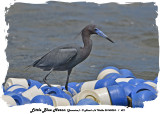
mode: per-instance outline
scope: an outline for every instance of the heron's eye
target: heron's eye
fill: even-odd
[[[99,29],[95,28],[94,31],[97,31]]]

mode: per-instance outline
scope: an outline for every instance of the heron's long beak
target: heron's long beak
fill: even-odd
[[[98,35],[104,38],[105,38],[111,42],[114,43],[109,37],[100,30],[99,30],[97,27],[95,31],[97,34]]]

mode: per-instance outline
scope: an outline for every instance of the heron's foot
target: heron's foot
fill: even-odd
[[[65,85],[65,88],[68,92],[68,85]]]
[[[46,84],[50,87],[53,87],[48,83]]]
[[[47,81],[45,77],[43,80],[49,87],[52,87]]]

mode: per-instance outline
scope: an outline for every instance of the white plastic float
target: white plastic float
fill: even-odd
[[[64,86],[51,84],[53,85],[50,88],[47,84],[43,84],[35,80],[29,79],[28,80],[21,78],[11,78],[7,79],[7,80],[3,88],[4,88],[4,94],[1,98],[5,101],[7,102],[8,106],[12,106],[21,105],[32,103],[42,103],[57,107],[58,106],[84,105],[117,105],[134,107],[143,107],[143,102],[148,101],[154,100],[157,96],[157,78],[154,79],[156,80],[147,80],[136,78],[130,70],[126,69],[119,69],[115,67],[111,66],[110,66],[101,70],[96,80],[78,83],[76,82],[72,82],[68,84],[68,92],[67,89],[66,91]]]

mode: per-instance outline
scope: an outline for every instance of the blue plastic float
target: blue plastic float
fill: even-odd
[[[38,95],[36,96],[32,99],[30,103],[42,103],[47,104],[53,106],[54,106],[53,102],[50,96],[44,95]]]
[[[144,79],[140,79],[136,78],[137,79],[132,79],[127,83],[134,85],[135,86],[141,83],[145,82],[145,80]]]
[[[29,88],[28,89],[34,86],[37,86],[37,88],[40,88],[43,84],[35,80],[30,79],[26,80],[28,81]]]
[[[56,87],[50,87],[45,93],[50,95],[53,96],[59,97],[62,98],[66,98],[70,103],[70,105],[74,105],[74,102],[71,96],[65,93],[63,90]]]
[[[136,78],[132,72],[130,70],[126,69],[119,69],[115,67],[111,66],[102,69],[97,78],[97,80],[87,82],[88,83],[92,82],[92,89],[97,90],[103,88],[107,88],[110,100],[112,105],[129,106],[133,107],[134,108],[139,107],[143,107],[144,105],[143,103],[146,101],[150,101],[156,99],[157,95],[157,93],[156,86],[158,77],[157,77],[153,80],[146,80],[138,78]],[[82,82],[78,83],[76,82],[72,82],[68,83],[68,91],[66,91],[64,86],[58,87],[50,87],[41,83],[38,81],[30,79],[27,80],[28,84],[28,88],[19,83],[15,84],[16,80],[22,80],[18,78],[12,78],[14,83],[14,84],[5,89],[4,90],[4,86],[2,86],[4,94],[4,96],[9,96],[15,101],[17,105],[22,105],[32,103],[42,103],[47,104],[52,106],[56,106],[79,105],[101,105],[93,98],[96,96],[91,96],[88,98],[84,98],[75,103],[74,101],[78,95],[78,94],[82,92],[81,88],[83,87],[84,91],[86,86],[83,86],[86,82]],[[41,94],[35,95],[33,98],[29,99],[24,96],[23,93],[26,92],[36,86],[36,91],[40,91]],[[118,78],[134,78],[132,79],[131,79],[127,82],[123,81],[119,82],[114,81]],[[58,99],[60,103],[56,103],[56,99],[55,101],[53,100],[57,98],[60,98]],[[66,101],[64,102],[67,102],[63,104],[63,100],[61,103],[61,99]],[[9,104],[11,102],[9,101],[5,101]],[[101,99],[106,99],[104,98],[98,98]],[[147,82],[151,82],[152,83],[147,83]],[[9,105],[12,106],[12,104]],[[100,93],[95,93],[98,94]],[[100,96],[102,95],[97,95]]]
[[[143,107],[144,106],[143,102],[146,101],[154,100],[157,96],[157,92],[154,88],[147,84],[138,84],[133,90],[131,93],[132,103],[132,107],[135,107],[133,108],[138,107]]]
[[[117,85],[112,85],[114,86],[109,86],[108,88],[108,92],[109,92],[112,104],[112,105],[116,105],[127,106],[128,104],[127,97],[124,90],[121,86]]]
[[[154,83],[156,83],[157,85],[158,80],[158,76],[154,79]]]
[[[78,94],[81,90],[81,86],[85,83],[83,82],[79,83],[71,85],[73,84],[70,84],[74,82],[72,82],[68,84],[69,86],[69,87],[73,88]]]
[[[130,70],[126,69],[120,69],[119,71],[123,78],[136,78]]]
[[[124,89],[126,96],[129,96],[130,98],[130,95],[134,88],[134,86],[126,82],[119,82],[118,85]]]
[[[114,79],[114,80],[118,78],[122,78],[120,77],[123,75],[115,73],[109,73],[111,74],[107,74],[103,79]]]
[[[117,84],[114,79],[110,79],[112,78],[108,79],[101,79],[96,82],[94,89],[97,89],[110,86]]]
[[[82,99],[75,105],[100,105],[95,101],[91,99],[87,98],[85,98],[87,99]]]
[[[20,94],[14,94],[10,96],[16,101],[17,105],[22,105],[31,103],[30,102],[30,100]]]

